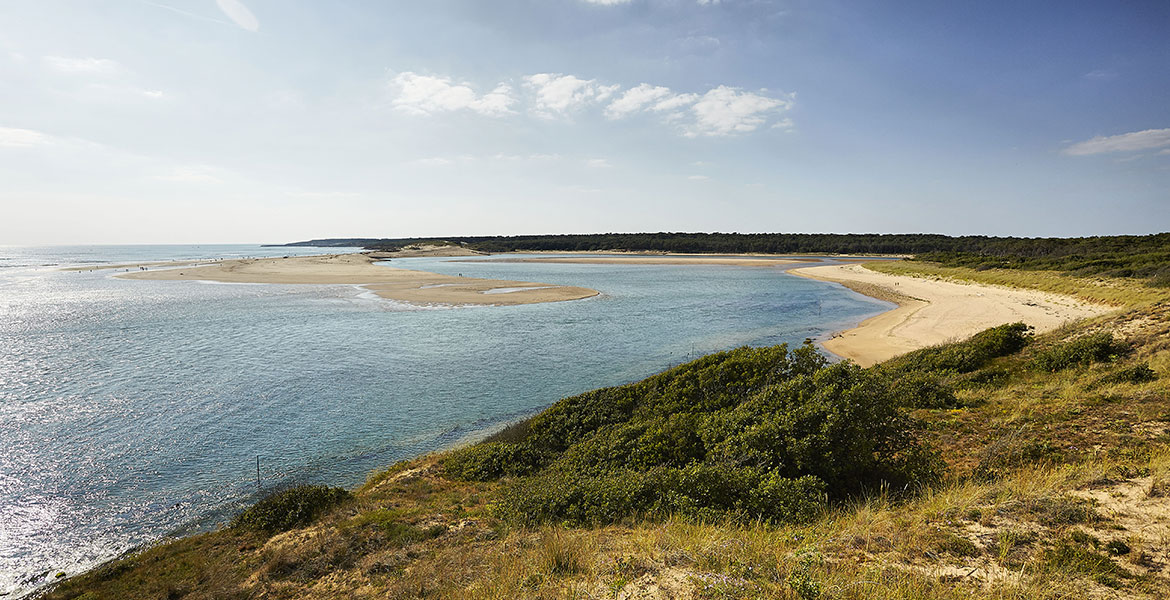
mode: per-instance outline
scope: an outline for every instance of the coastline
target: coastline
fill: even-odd
[[[224,283],[239,283],[359,285],[383,298],[417,304],[480,305],[510,305],[575,300],[597,296],[599,291],[587,288],[521,281],[487,279],[452,276],[374,264],[396,254],[360,253],[277,258],[224,260],[213,262],[189,263],[179,266],[172,263],[147,263],[113,267],[139,270],[114,275],[122,279],[166,281],[212,281]]]
[[[1050,331],[1068,322],[1112,312],[1114,307],[1090,303],[1071,297],[1031,290],[1012,289],[982,284],[954,282],[880,273],[866,269],[858,263],[795,268],[787,271],[793,275],[839,284],[858,293],[896,304],[895,308],[864,320],[856,327],[836,333],[822,344],[825,350],[866,367],[914,350],[965,338],[990,327],[1020,321],[1032,326],[1039,333]]]
[[[777,255],[706,255],[680,254],[614,254],[607,256],[559,256],[528,258],[493,258],[475,262],[526,263],[592,264],[682,265],[698,264],[709,265],[765,267],[787,265],[802,263],[819,263],[819,259],[784,258]]]

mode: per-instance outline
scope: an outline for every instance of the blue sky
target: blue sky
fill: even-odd
[[[405,236],[642,231],[924,232],[1034,236],[1146,233],[1170,229],[1170,3],[1002,2],[996,3],[727,0],[463,0],[310,2],[294,0],[113,0],[98,2],[40,0],[0,4],[0,244],[270,242],[333,236]]]

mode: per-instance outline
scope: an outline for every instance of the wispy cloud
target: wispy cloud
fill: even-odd
[[[55,71],[62,73],[69,74],[95,76],[106,76],[120,74],[124,69],[119,63],[111,59],[88,57],[77,57],[45,56],[42,60],[46,66]]]
[[[24,148],[47,144],[51,141],[52,137],[38,131],[28,129],[0,127],[0,147],[15,148]]]
[[[614,165],[606,158],[594,158],[592,159],[588,159],[584,162],[586,166],[592,168],[610,168]]]
[[[409,114],[428,115],[444,112],[467,110],[488,116],[499,116],[512,113],[511,107],[515,102],[509,85],[501,83],[488,93],[479,96],[469,84],[454,83],[450,78],[417,74],[413,72],[404,72],[397,75],[391,82],[396,94],[393,104],[398,109]]]
[[[242,3],[238,0],[216,0],[217,5],[225,15],[240,27],[248,31],[255,32],[259,30],[259,21],[251,11]]]
[[[641,110],[649,104],[658,102],[673,96],[671,91],[668,87],[656,86],[644,83],[628,90],[611,103],[605,110],[606,116],[615,119],[630,115]]]
[[[598,85],[594,79],[585,80],[572,75],[542,73],[525,77],[525,85],[534,92],[536,97],[534,107],[537,113],[543,115],[562,114],[575,110],[595,101],[604,101],[620,88],[615,85],[608,86]]]
[[[687,136],[722,136],[754,131],[767,120],[768,114],[789,109],[794,105],[794,96],[790,94],[784,98],[774,98],[725,86],[720,86],[705,93],[692,107],[696,119],[694,124],[685,131]]]
[[[1098,136],[1091,139],[1073,144],[1063,150],[1064,155],[1081,156],[1118,152],[1129,152],[1159,148],[1170,146],[1170,128],[1165,129],[1152,129],[1109,136]]]

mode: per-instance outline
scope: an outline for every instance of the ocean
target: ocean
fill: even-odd
[[[357,250],[237,245],[183,246],[0,247],[0,597],[21,597],[51,582],[57,573],[76,574],[143,544],[216,526],[268,490],[303,482],[355,487],[372,471],[402,459],[451,446],[531,414],[570,394],[633,381],[704,354],[745,345],[797,344],[850,326],[891,306],[832,284],[790,276],[773,267],[502,263],[479,259],[413,258],[392,260],[393,266],[451,274],[589,287],[601,291],[598,297],[569,302],[498,307],[413,306],[379,298],[357,286],[225,284],[115,279],[110,271],[60,271],[62,266],[168,260],[298,255]]]

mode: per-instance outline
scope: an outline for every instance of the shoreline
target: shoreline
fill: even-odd
[[[866,269],[857,263],[794,268],[787,271],[793,275],[838,284],[860,294],[895,304],[894,308],[866,319],[855,327],[835,333],[821,344],[826,351],[868,367],[899,355],[926,347],[966,338],[990,327],[1020,321],[1032,326],[1039,333],[1052,330],[1068,322],[1112,312],[1115,307],[1089,303],[1072,297],[1032,290],[1023,290],[973,283],[963,283],[880,273]]]
[[[707,265],[764,267],[824,262],[818,259],[780,258],[775,255],[766,256],[744,255],[699,255],[669,254],[614,254],[605,256],[558,256],[527,258],[495,258],[473,261],[452,261],[458,262],[527,263],[582,264],[622,264],[645,265]]]
[[[357,253],[292,257],[191,262],[186,265],[147,263],[109,267],[139,269],[114,276],[121,279],[165,281],[208,281],[228,283],[358,285],[383,298],[415,304],[474,305],[513,305],[574,300],[597,296],[600,292],[588,288],[521,281],[487,279],[446,275],[374,264],[385,260],[386,255],[375,253]],[[167,268],[150,270],[159,266]]]

